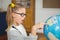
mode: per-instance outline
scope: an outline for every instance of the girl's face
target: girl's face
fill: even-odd
[[[23,21],[25,17],[26,13],[26,9],[25,8],[21,8],[17,10],[15,10],[17,11],[11,14],[13,14],[13,18],[14,22],[19,24],[23,23]]]

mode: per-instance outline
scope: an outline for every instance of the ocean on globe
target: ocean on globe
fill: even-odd
[[[54,15],[56,16],[52,16],[48,18],[45,22],[46,24],[44,26],[44,34],[47,39],[48,40],[60,40],[60,15]]]

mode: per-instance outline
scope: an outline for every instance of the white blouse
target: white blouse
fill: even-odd
[[[8,40],[37,40],[38,36],[36,35],[36,36],[32,35],[31,32],[29,36],[28,37],[26,31],[24,27],[21,23],[19,26],[12,25],[11,29],[9,31],[7,31]],[[21,32],[20,34],[19,32]],[[19,30],[17,31],[17,30]],[[18,31],[20,31],[18,32]]]
[[[21,23],[19,26],[11,25],[13,26],[17,29],[23,34],[21,35],[27,36],[26,30],[25,29],[23,25]],[[14,28],[11,28],[12,31]]]

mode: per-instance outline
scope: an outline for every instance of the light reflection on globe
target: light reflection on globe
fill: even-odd
[[[52,16],[47,19],[45,23],[47,24],[44,26],[44,35],[46,36],[47,40],[60,40],[60,15],[55,15],[57,16]]]

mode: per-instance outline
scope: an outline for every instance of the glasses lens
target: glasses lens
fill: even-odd
[[[22,17],[27,15],[23,13],[20,13],[20,14]]]

